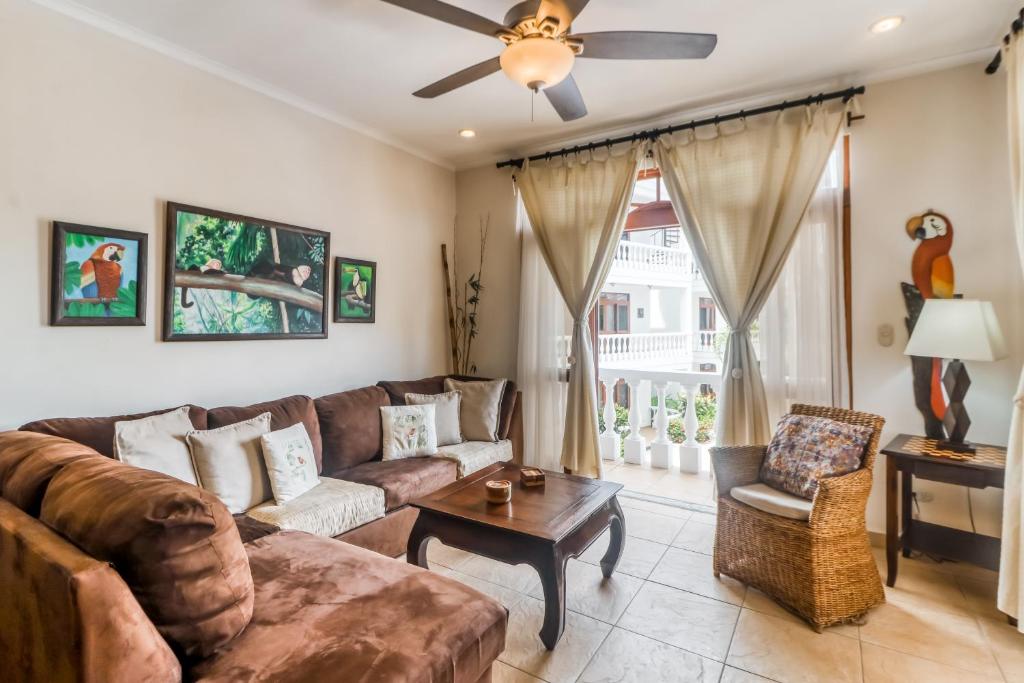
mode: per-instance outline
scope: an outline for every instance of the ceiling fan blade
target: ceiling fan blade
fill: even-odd
[[[438,0],[382,0],[382,1],[435,19],[443,22],[493,37],[500,31],[506,30],[503,25],[471,12]]]
[[[415,92],[414,96],[422,98],[433,98],[451,91],[497,72],[501,70],[499,57],[495,57],[457,72]]]
[[[543,90],[549,101],[563,121],[572,121],[586,116],[588,112],[579,89],[571,73],[562,81],[556,85]]]
[[[658,32],[654,31],[612,31],[606,32],[575,34],[571,37],[583,40],[584,48],[580,57],[603,59],[698,59],[705,58],[714,50],[717,43],[717,34]]]
[[[542,19],[548,16],[553,16],[561,18],[567,18],[569,22],[576,18],[588,4],[589,0],[541,0],[537,13],[538,18]],[[568,26],[563,26],[564,31]]]

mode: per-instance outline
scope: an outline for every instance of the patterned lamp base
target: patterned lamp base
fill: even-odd
[[[964,440],[971,422],[963,402],[971,382],[964,364],[958,360],[951,360],[948,365],[943,378],[943,384],[946,390],[949,401],[943,420],[943,424],[948,439],[941,443],[942,448],[965,453],[975,453],[975,448]]]

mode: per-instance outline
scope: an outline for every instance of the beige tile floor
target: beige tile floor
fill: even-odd
[[[917,559],[902,560],[897,588],[887,590],[887,603],[872,611],[863,626],[843,625],[818,634],[766,596],[731,579],[715,580],[710,571],[714,516],[620,496],[627,520],[627,543],[618,573],[605,581],[597,565],[608,540],[601,538],[578,560],[570,560],[567,579],[567,624],[564,636],[553,652],[546,651],[537,636],[543,615],[542,593],[535,572],[526,566],[512,567],[430,541],[428,556],[432,569],[461,581],[500,600],[510,612],[506,648],[495,667],[495,683],[642,683],[865,682],[988,683],[1024,681],[1024,640],[995,609],[995,574],[972,566]],[[884,565],[880,549],[875,560]]]
[[[710,506],[714,504],[714,484],[710,472],[695,474],[680,472],[676,463],[669,469],[650,468],[648,455],[644,464],[630,464],[620,461],[607,461],[603,463],[605,479],[623,484],[626,489],[639,493]]]

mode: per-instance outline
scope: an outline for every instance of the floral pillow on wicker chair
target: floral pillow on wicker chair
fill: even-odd
[[[850,424],[826,418],[803,415],[787,415],[780,422],[763,461],[760,474],[761,481],[770,486],[809,500],[813,499],[820,479],[851,473],[859,468],[873,431],[870,427]]]

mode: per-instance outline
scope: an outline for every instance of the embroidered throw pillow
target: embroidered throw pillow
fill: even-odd
[[[433,455],[437,454],[437,434],[435,424],[435,406],[431,404],[407,406],[391,406],[381,407],[383,439],[383,460],[393,460],[411,457]]]
[[[254,418],[215,429],[190,432],[186,437],[192,456],[200,486],[218,496],[232,514],[241,513],[273,497],[261,450],[261,436],[270,432],[271,413],[267,412]]]
[[[435,408],[435,423],[437,435],[437,446],[446,446],[463,443],[460,422],[461,391],[451,391],[438,394],[424,394],[408,393],[404,395],[406,405],[418,405],[433,404]]]
[[[114,423],[115,434],[113,448],[115,458],[127,464],[168,475],[193,485],[198,483],[185,436],[195,429],[189,417],[189,406],[184,406],[167,412],[135,420],[118,421]]]
[[[763,461],[760,475],[762,483],[807,499],[813,499],[820,480],[827,477],[838,476],[852,472],[859,468],[873,430],[868,426],[854,425],[825,418],[802,415],[787,415],[781,420]]]
[[[481,381],[463,381],[447,378],[444,384],[446,391],[461,391],[460,426],[463,438],[469,441],[498,441],[498,433],[501,408],[501,400],[504,393],[506,383],[505,379]]]
[[[265,434],[260,437],[263,455],[275,502],[279,505],[296,498],[319,484],[315,454],[312,443],[304,424],[300,422],[290,427]]]

